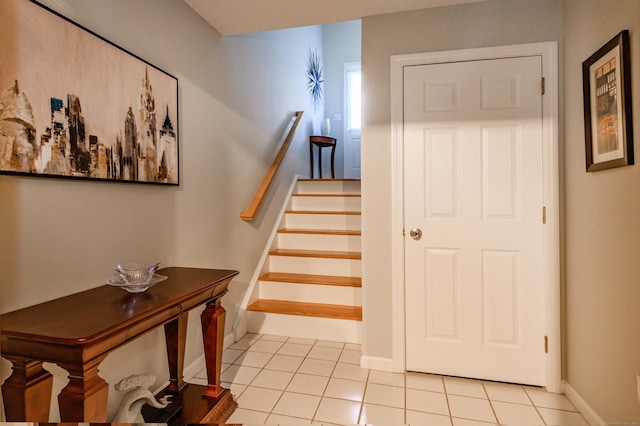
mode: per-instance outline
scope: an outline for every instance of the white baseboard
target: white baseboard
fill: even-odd
[[[378,357],[368,356],[362,355],[360,362],[362,368],[383,371],[392,372],[392,358],[384,358]]]
[[[586,420],[591,426],[601,426],[607,424],[596,412],[577,392],[567,381],[563,381],[563,389],[565,395],[571,402],[580,412]]]

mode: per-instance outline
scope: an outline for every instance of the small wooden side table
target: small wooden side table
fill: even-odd
[[[335,150],[337,141],[336,138],[331,137],[327,136],[313,136],[313,135],[309,137],[310,155],[310,176],[312,180],[314,176],[313,165],[313,160],[314,156],[313,151],[313,147],[314,145],[318,146],[318,156],[319,178],[322,179],[322,154],[321,149],[327,147],[331,147],[331,170],[332,178],[335,179],[334,163],[335,157]]]

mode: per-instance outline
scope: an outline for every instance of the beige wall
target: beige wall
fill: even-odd
[[[603,419],[609,423],[640,421],[640,406],[637,401],[636,375],[640,373],[640,311],[637,304],[640,299],[640,213],[640,169],[638,165],[589,173],[585,173],[585,159],[581,63],[623,29],[629,29],[631,37],[631,71],[633,94],[633,121],[635,133],[636,165],[640,148],[637,142],[640,131],[640,82],[638,78],[640,67],[640,3],[636,0],[566,0],[564,4],[565,32],[564,81],[565,123],[565,157],[564,170],[566,182],[566,376],[567,380]]]
[[[168,265],[239,269],[223,304],[228,310],[226,331],[229,335],[241,300],[294,174],[308,174],[308,150],[306,142],[312,122],[319,122],[320,116],[310,112],[305,73],[307,47],[315,47],[322,53],[322,34],[320,26],[239,37],[223,38],[180,0],[111,0],[107,1],[49,0],[44,3],[108,39],[179,78],[179,105],[181,186],[174,187],[0,176],[0,312],[5,312],[101,285],[113,274],[113,265],[134,258],[155,258]],[[111,354],[102,365],[100,374],[111,384],[130,374],[145,372],[156,374],[158,386],[167,380],[164,335],[160,331],[151,333]],[[272,205],[261,212],[254,223],[241,222],[239,215],[248,205],[272,161],[289,120],[295,110],[307,110],[287,158],[287,166],[276,177],[276,189],[267,196]],[[199,311],[191,313],[186,365],[203,353],[198,331]],[[55,371],[54,393],[66,383],[66,375],[56,367],[49,366]],[[9,362],[0,361],[0,382],[10,373]],[[112,390],[109,403],[111,413],[120,395]],[[51,421],[57,421],[57,403],[54,397]]]
[[[640,4],[635,0],[608,1],[604,0],[493,0],[482,3],[366,18],[363,22],[363,58],[364,122],[362,146],[363,178],[363,261],[365,334],[362,345],[366,356],[391,358],[391,187],[390,102],[389,57],[398,54],[558,40],[560,59],[560,145],[562,232],[564,378],[606,422],[640,421],[640,407],[637,402],[636,375],[640,373],[640,312],[636,308],[636,301],[640,299],[640,265],[638,261],[640,230],[636,217],[640,215],[640,169],[636,166],[590,173],[585,172],[581,63],[607,41],[625,27],[631,31],[632,76],[637,77],[640,66]],[[640,87],[635,77],[633,84],[634,126],[638,135]]]
[[[391,55],[548,41],[562,41],[562,3],[555,0],[495,0],[473,4],[372,17],[363,19],[363,45],[362,50],[363,90],[362,172],[363,282],[364,328],[363,349],[366,356],[390,359],[392,355],[391,304],[392,285],[391,268],[391,183],[390,84],[390,59]]]

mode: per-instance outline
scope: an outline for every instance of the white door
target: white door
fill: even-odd
[[[544,333],[542,186],[542,145],[541,56],[524,57],[405,67],[404,76],[405,266],[406,370],[537,385],[546,384]],[[409,234],[412,228],[422,230],[421,239],[415,239]]]

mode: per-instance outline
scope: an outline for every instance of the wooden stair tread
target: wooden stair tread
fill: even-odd
[[[292,194],[292,197],[361,197],[361,194],[341,193],[301,193],[297,194]]]
[[[361,180],[362,179],[354,178],[340,178],[336,179],[332,178],[319,179],[303,178],[302,178],[298,180],[300,181],[311,182],[334,181],[345,181],[360,182]]]
[[[361,215],[361,211],[324,211],[304,210],[287,210],[286,213],[289,214],[314,214],[335,215]]]
[[[269,252],[270,255],[282,256],[305,257],[327,258],[342,259],[361,259],[361,252],[343,251],[329,251],[307,250],[281,249],[276,249]]]
[[[358,306],[323,304],[277,300],[259,299],[247,307],[248,311],[305,316],[353,320],[362,321],[362,308]]]
[[[295,284],[308,284],[325,285],[349,287],[361,287],[362,281],[361,277],[335,276],[316,275],[274,272],[269,272],[259,277],[259,280],[264,281],[285,282]]]
[[[299,229],[285,228],[283,229],[279,229],[277,233],[300,234],[327,235],[335,235],[356,236],[360,236],[362,231],[356,230],[328,230],[306,229]]]

